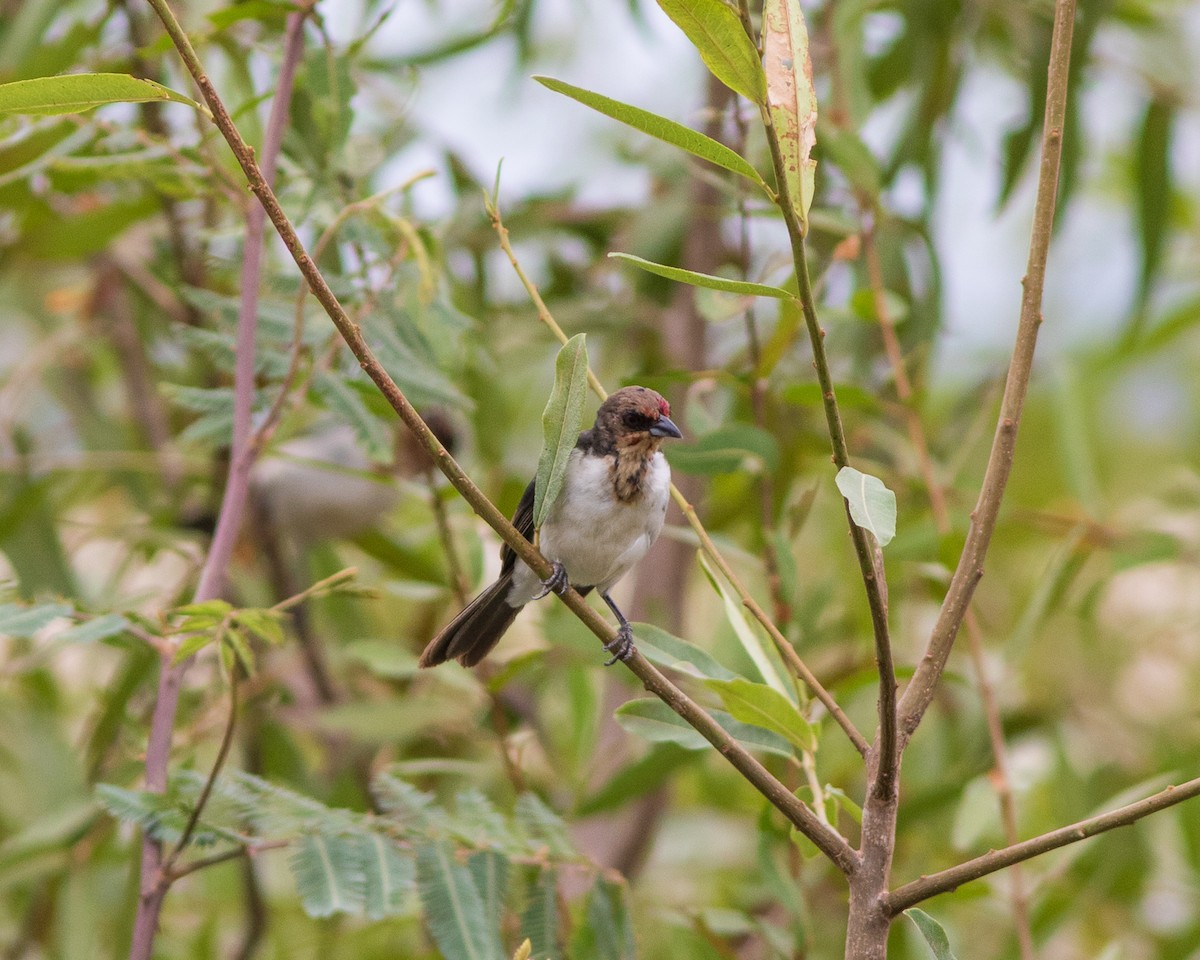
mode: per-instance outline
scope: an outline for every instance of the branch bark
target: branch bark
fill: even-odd
[[[1158,794],[1110,812],[1086,819],[1035,838],[989,853],[946,870],[926,876],[897,888],[884,897],[885,910],[893,916],[925,900],[997,871],[1067,845],[1111,830],[1130,825],[1145,817],[1200,795],[1200,777],[1176,786],[1169,786]]]
[[[490,525],[539,576],[550,577],[550,563],[512,525],[462,470],[381,365],[321,274],[277,200],[250,147],[241,136],[180,25],[164,0],[148,0],[159,16],[246,177],[249,184],[313,292],[362,367],[409,429],[416,435],[433,460],[481,518]],[[843,872],[851,875],[858,865],[858,857],[843,837],[819,821],[809,807],[796,797],[706,713],[635,650],[626,664],[649,691],[659,697],[704,737]],[[600,640],[611,643],[617,632],[572,588],[560,599]]]
[[[265,219],[258,205],[251,208],[247,217],[236,352],[234,420],[229,471],[215,531],[193,600],[199,602],[218,597],[247,501],[249,472],[254,456],[251,439],[257,309]],[[166,788],[171,740],[181,687],[190,660],[175,665],[170,654],[163,654],[145,761],[145,789],[161,794]],[[150,960],[162,905],[172,880],[164,862],[162,844],[147,835],[143,838],[138,906],[130,948],[130,960]],[[283,61],[265,135],[261,176],[265,185],[273,181],[276,160],[286,124],[294,78],[302,47],[305,11],[288,16]],[[149,0],[161,18],[166,9],[161,0]],[[187,41],[176,20],[175,29]]]
[[[1075,0],[1057,0],[1050,54],[1042,152],[1027,269],[1017,334],[996,430],[983,483],[964,548],[923,657],[899,704],[902,741],[910,739],[930,704],[976,587],[983,574],[983,566],[1012,466],[1017,432],[1029,383],[1039,327],[1046,265],[1054,222],[1076,4]]]

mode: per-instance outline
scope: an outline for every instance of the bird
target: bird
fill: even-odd
[[[595,589],[619,621],[618,635],[604,647],[613,655],[606,665],[628,659],[634,649],[631,625],[611,598],[610,590],[646,553],[662,531],[670,490],[670,468],[660,448],[667,438],[682,439],[682,433],[670,417],[670,405],[660,394],[644,386],[627,386],[613,393],[599,406],[593,427],[581,433],[568,461],[564,481],[538,534],[540,552],[552,563],[553,574],[544,581],[505,544],[501,550],[501,574],[430,641],[419,659],[420,667],[431,667],[453,659],[469,668],[479,663],[496,645],[524,606],[553,592],[563,595],[572,585],[582,596]],[[523,536],[533,539],[536,477],[527,487],[511,521]]]

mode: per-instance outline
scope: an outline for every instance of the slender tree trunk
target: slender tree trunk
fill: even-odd
[[[850,896],[845,954],[845,960],[886,960],[891,918],[885,907],[885,897],[888,887],[895,840],[898,805],[898,789],[895,785],[888,794],[880,795],[877,786],[878,744],[872,749],[869,759],[869,789],[863,812],[861,843],[861,863],[850,878]],[[893,785],[898,784],[898,776],[892,778]]]

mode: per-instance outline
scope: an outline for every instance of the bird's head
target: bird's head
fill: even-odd
[[[597,412],[596,427],[612,437],[618,447],[646,446],[656,450],[664,438],[682,438],[681,432],[671,419],[669,403],[659,394],[651,389],[639,386],[629,386],[616,391],[606,399]]]

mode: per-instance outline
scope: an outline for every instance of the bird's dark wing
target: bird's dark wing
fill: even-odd
[[[534,530],[535,480],[531,480],[527,486],[512,518],[512,523],[523,536],[532,541]],[[514,568],[516,560],[516,554],[506,542],[501,549],[502,574],[510,572]]]

